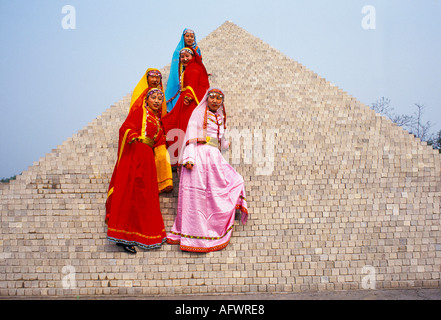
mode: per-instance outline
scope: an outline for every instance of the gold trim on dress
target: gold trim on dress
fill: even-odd
[[[216,139],[209,136],[207,136],[206,139],[206,144],[213,147],[218,148],[219,148],[219,141]]]
[[[142,138],[140,137],[136,140],[147,145],[151,147],[152,149],[154,145],[154,141],[153,139],[149,137],[146,137]]]

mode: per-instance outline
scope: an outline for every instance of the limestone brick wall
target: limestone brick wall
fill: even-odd
[[[168,245],[149,251],[139,250],[136,256],[128,255],[106,240],[105,203],[108,184],[116,159],[118,130],[127,115],[131,94],[126,96],[7,185],[0,187],[1,234],[0,239],[0,297],[45,297],[203,294],[225,294],[287,292],[381,288],[439,287],[441,270],[440,198],[441,194],[441,156],[425,144],[304,66],[287,57],[231,22],[226,22],[199,43],[212,85],[220,87],[226,92],[227,123],[233,147],[224,155],[245,179],[250,218],[246,225],[235,225],[231,242],[225,250],[203,254],[183,252],[176,246]],[[174,176],[175,192],[159,196],[167,232],[172,227],[176,210],[178,179]],[[169,65],[163,68],[166,83]]]

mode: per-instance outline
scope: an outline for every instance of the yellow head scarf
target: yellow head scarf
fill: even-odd
[[[141,95],[146,95],[147,91],[148,87],[149,89],[148,81],[147,77],[149,72],[154,71],[161,73],[158,69],[153,68],[149,68],[139,82],[133,91],[129,110],[131,109],[133,105],[138,99]],[[164,97],[163,101],[161,117],[165,116],[167,114],[167,110],[165,98]],[[163,92],[164,92],[162,80],[162,76],[161,75],[161,80],[159,85],[158,88],[159,89]]]

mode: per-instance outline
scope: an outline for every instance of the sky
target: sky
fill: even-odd
[[[416,110],[414,103],[422,104],[426,107],[423,121],[431,121],[435,132],[441,131],[441,0],[274,0],[270,1],[254,0],[189,0],[185,1],[165,0],[160,1],[138,0],[0,0],[0,178],[19,174],[88,124],[112,105],[131,92],[148,67],[161,68],[170,63],[172,54],[184,28],[188,27],[196,31],[197,40],[202,39],[227,21],[231,21],[350,94],[366,105],[370,105],[382,97],[389,98],[395,113],[412,115]]]

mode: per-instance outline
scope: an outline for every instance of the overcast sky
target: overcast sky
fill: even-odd
[[[274,0],[270,1],[252,0],[203,1],[95,0],[60,1],[56,0],[0,0],[0,136],[0,178],[19,174],[81,129],[132,90],[147,67],[161,68],[169,63],[183,29],[189,27],[195,30],[199,41],[227,21],[231,21],[344,90],[368,106],[383,96],[389,98],[397,114],[412,114],[415,110],[414,103],[424,104],[426,108],[425,120],[434,122],[434,131],[441,131],[441,0],[383,0],[379,1],[357,0]]]

